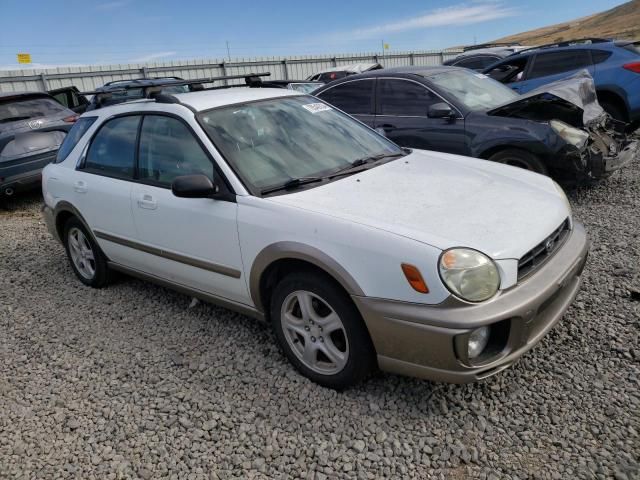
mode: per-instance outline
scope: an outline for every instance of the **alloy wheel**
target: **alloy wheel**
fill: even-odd
[[[344,369],[349,357],[349,345],[344,325],[339,316],[329,304],[316,294],[303,290],[299,290],[291,293],[286,297],[281,309],[281,324],[286,341],[294,353],[304,365],[315,372],[325,375],[333,375]]]
[[[88,280],[92,280],[94,278],[96,271],[96,262],[94,253],[90,243],[83,232],[78,227],[72,227],[68,233],[68,240],[69,252],[74,265],[81,276]]]

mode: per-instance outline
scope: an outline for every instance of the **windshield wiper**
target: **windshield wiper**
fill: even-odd
[[[286,190],[294,188],[311,183],[322,181],[326,177],[311,176],[305,177],[293,178],[287,181],[280,185],[271,187],[261,190],[261,196],[270,193],[282,190]]]
[[[403,152],[396,153],[382,153],[366,157],[359,158],[353,161],[348,165],[334,172],[327,177],[332,178],[339,176],[360,172],[366,169],[361,168],[357,170],[357,168],[373,162],[387,158],[392,158],[407,155]]]

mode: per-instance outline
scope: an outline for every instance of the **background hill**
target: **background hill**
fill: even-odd
[[[640,40],[640,0],[633,0],[609,10],[589,16],[567,22],[533,30],[497,39],[495,42],[515,42],[525,45],[539,45],[573,39],[589,37],[596,37]]]

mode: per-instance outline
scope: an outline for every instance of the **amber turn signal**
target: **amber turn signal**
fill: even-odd
[[[403,272],[407,280],[413,289],[421,293],[429,293],[429,289],[420,272],[417,267],[410,264],[403,263],[401,266]]]

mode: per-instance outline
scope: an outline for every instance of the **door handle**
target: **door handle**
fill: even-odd
[[[381,128],[386,132],[387,132],[396,128],[395,125],[389,124],[383,124],[378,127]]]
[[[149,194],[140,194],[137,201],[139,208],[154,210],[157,208],[157,203],[153,196]]]
[[[87,186],[85,182],[81,180],[74,182],[74,191],[78,193],[86,193],[88,190]]]

